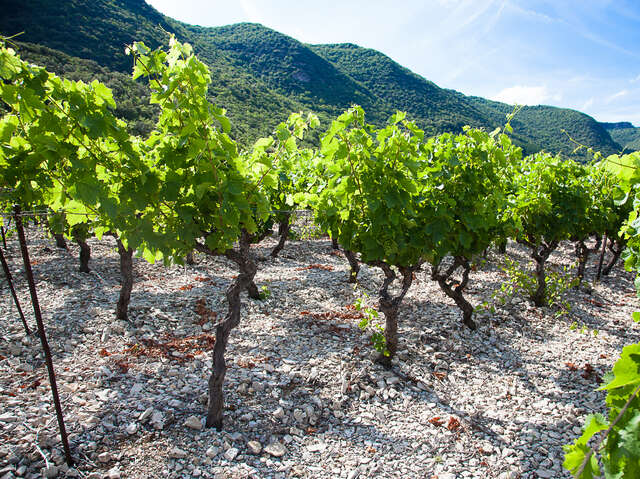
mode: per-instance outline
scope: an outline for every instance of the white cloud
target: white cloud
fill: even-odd
[[[553,93],[545,86],[529,86],[517,85],[515,86],[506,88],[490,98],[493,100],[503,102],[509,104],[534,105],[544,104],[550,101],[558,102],[562,100],[562,96],[559,92]]]
[[[635,83],[640,82],[640,74],[634,78],[630,80],[630,83]]]
[[[618,92],[606,98],[605,103],[610,103],[615,100],[619,98],[623,97],[629,94],[629,91],[625,89]]]
[[[466,3],[466,2],[458,6],[455,11],[455,17],[458,18],[458,24],[455,26],[459,32],[475,22],[487,12],[496,17],[500,16],[503,8],[499,8],[497,13],[493,14],[493,8],[496,0],[489,0],[483,4],[477,1]]]
[[[527,8],[517,4],[513,3],[509,3],[508,6],[516,12],[521,15],[529,18],[533,20],[549,24],[558,21],[558,19],[537,11],[533,9]]]
[[[586,111],[592,106],[593,106],[595,99],[592,97],[591,97],[581,106],[580,110],[585,111]]]

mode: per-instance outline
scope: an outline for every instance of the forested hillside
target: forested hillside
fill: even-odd
[[[243,23],[219,28],[189,27],[197,45],[204,45],[222,53],[237,67],[246,70],[264,82],[268,87],[281,93],[295,98],[318,111],[334,114],[354,103],[361,105],[369,111],[375,120],[384,122],[393,108],[383,100],[384,96],[353,78],[299,41],[258,24]]]
[[[291,111],[314,110],[323,122],[354,103],[362,105],[367,112],[369,121],[379,125],[398,109],[406,111],[429,135],[450,130],[458,131],[465,125],[492,129],[502,125],[514,106],[465,95],[455,91],[441,88],[398,64],[382,53],[350,44],[334,45],[308,45],[257,24],[241,24],[212,28],[190,26],[164,16],[141,0],[65,0],[58,2],[4,0],[2,4],[3,15],[0,19],[0,34],[11,35],[24,31],[21,40],[65,52],[66,56],[50,50],[28,48],[23,55],[71,78],[88,79],[93,71],[114,88],[121,107],[119,114],[131,120],[138,115],[134,130],[143,133],[151,113],[139,100],[138,86],[116,74],[105,80],[113,72],[130,74],[131,60],[124,55],[124,46],[138,39],[153,47],[158,46],[169,33],[175,33],[178,39],[192,43],[196,52],[211,69],[213,82],[208,90],[213,100],[227,109],[233,124],[232,135],[245,144],[267,133]],[[576,140],[608,154],[622,150],[616,140],[630,148],[636,148],[637,132],[621,129],[607,130],[589,116],[572,110],[543,106],[523,108],[513,123],[515,141],[529,153],[542,149],[571,155],[575,146],[561,129],[565,129]],[[72,57],[93,60],[95,64],[84,63]]]
[[[0,33],[10,36],[23,31],[20,40],[53,48],[72,56],[94,61],[109,70],[130,76],[133,60],[125,55],[125,46],[136,41],[143,41],[151,47],[156,47],[167,38],[168,33],[175,33],[177,37],[193,43],[197,52],[210,68],[214,79],[209,91],[217,103],[228,109],[233,125],[232,134],[244,143],[248,143],[261,135],[267,134],[280,121],[292,111],[300,110],[306,107],[293,99],[274,93],[258,79],[235,67],[214,49],[198,44],[182,24],[164,16],[141,0],[118,0],[110,1],[64,0],[60,2],[7,0],[1,2],[3,14],[0,18]],[[48,66],[63,61],[54,70],[66,69],[65,63],[78,64],[72,57],[59,57],[48,62]]]
[[[584,145],[590,146],[604,154],[620,152],[621,147],[598,122],[591,117],[579,111],[545,106],[525,106],[519,112],[512,122],[515,137],[524,148],[526,153],[532,153],[542,149],[553,152],[572,152],[576,147],[575,143],[571,142],[570,137]],[[498,122],[507,114],[512,111],[512,106],[478,97],[466,97],[474,104],[488,112],[489,117]]]
[[[327,59],[382,98],[384,98],[397,109],[408,111],[411,116],[419,119],[427,129],[434,133],[438,131],[459,130],[463,125],[487,126],[487,115],[469,103],[464,95],[452,90],[445,90],[406,69],[378,51],[367,49],[351,44],[341,44],[339,45],[312,45],[313,50]],[[497,123],[503,122],[504,116]]]
[[[640,150],[640,128],[635,127],[629,122],[619,122],[615,123],[600,123],[608,132],[614,141],[621,145],[626,151],[635,151]]]

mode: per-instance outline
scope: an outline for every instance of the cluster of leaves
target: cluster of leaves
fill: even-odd
[[[583,165],[544,153],[540,153],[524,158],[518,167],[512,186],[514,192],[508,212],[515,228],[515,238],[532,246],[544,242],[548,244],[591,232],[589,211],[592,194],[588,189],[587,170]]]
[[[602,462],[605,478],[631,478],[640,476],[640,440],[639,436],[640,424],[640,344],[633,344],[624,348],[612,371],[598,390],[607,391],[606,403],[608,410],[607,416],[596,414],[587,417],[583,434],[571,445],[565,446],[565,458],[564,465],[576,478],[589,479],[601,474],[600,460]],[[602,433],[596,444],[588,445],[600,433]]]
[[[614,200],[615,204],[625,208],[618,214],[624,218],[625,210],[630,212],[620,231],[621,236],[626,240],[625,266],[633,271],[640,272],[640,151],[622,156],[612,156],[603,161],[604,166],[618,179],[618,187],[615,191]],[[640,281],[636,279],[636,288],[640,290]]]
[[[47,205],[54,210],[64,209],[67,213],[65,220],[70,228],[88,220],[95,221],[95,229],[98,235],[108,230],[126,230],[138,211],[131,193],[143,188],[148,167],[141,160],[137,144],[127,131],[126,124],[114,116],[111,110],[115,104],[110,90],[95,80],[89,84],[60,79],[42,68],[27,64],[3,44],[0,53],[0,77],[4,80],[0,87],[0,98],[10,111],[0,119],[0,186],[12,190],[4,201],[19,204],[25,209]]]
[[[565,446],[565,460],[564,465],[576,478],[587,479],[603,474],[608,478],[638,477],[640,473],[640,369],[640,344],[625,346],[619,359],[599,390],[607,391],[606,403],[608,410],[607,416],[599,414],[592,415],[587,418],[583,434],[572,444]],[[626,211],[631,211],[619,234],[628,242],[625,254],[625,265],[629,269],[640,273],[640,235],[638,215],[640,208],[640,154],[634,153],[622,156],[614,155],[604,159],[600,165],[616,177],[616,185],[612,186],[615,205],[623,208],[615,211],[620,219]],[[640,320],[640,313],[634,313],[633,317],[636,321]],[[636,278],[636,288],[640,293],[640,281]]]
[[[462,134],[445,134],[425,140],[425,133],[407,119],[405,113],[397,113],[390,118],[386,127],[380,129],[366,123],[363,108],[353,107],[335,120],[321,141],[320,154],[316,163],[316,175],[324,179],[315,190],[306,195],[306,201],[313,207],[318,224],[348,252],[360,254],[360,261],[382,268],[386,278],[380,293],[380,307],[386,318],[386,342],[391,358],[395,352],[398,307],[413,280],[413,272],[425,262],[432,264],[432,277],[463,311],[463,321],[471,328],[476,328],[471,319],[473,308],[462,295],[469,276],[471,259],[485,249],[498,237],[504,237],[506,196],[503,177],[507,165],[520,158],[520,152],[499,129],[492,133],[466,128]],[[396,278],[395,268],[402,276],[402,292],[392,298],[388,289]],[[462,280],[453,279],[453,272],[462,268]],[[452,265],[442,266],[446,256],[455,258]]]
[[[258,228],[257,220],[266,218],[269,208],[267,200],[252,180],[240,171],[241,160],[236,143],[229,137],[230,123],[222,109],[210,103],[206,97],[209,75],[207,67],[197,60],[188,44],[181,44],[172,39],[168,53],[160,49],[152,51],[142,43],[136,43],[130,50],[136,57],[133,78],[148,77],[151,93],[151,102],[160,106],[161,112],[155,129],[144,143],[145,155],[154,166],[154,179],[145,185],[146,202],[140,228],[136,232],[135,244],[141,244],[155,257],[161,254],[176,259],[181,258],[194,248],[197,240],[205,235],[205,245],[213,251],[223,252],[231,248],[243,229],[253,234]]]
[[[145,85],[133,80],[130,75],[104,67],[94,61],[79,58],[39,45],[18,42],[21,58],[30,63],[44,67],[50,72],[69,80],[89,83],[94,80],[98,80],[112,91],[114,99],[116,105],[114,111],[115,116],[126,121],[131,133],[137,136],[147,137],[157,121],[158,107],[149,103],[150,91]]]
[[[538,307],[549,302],[545,267],[547,260],[562,240],[573,240],[583,243],[592,234],[597,233],[602,234],[606,228],[607,211],[602,208],[604,200],[600,199],[603,193],[599,188],[599,183],[591,173],[592,168],[571,160],[567,160],[544,153],[539,153],[524,158],[517,166],[512,173],[509,186],[509,205],[506,211],[506,216],[513,229],[512,237],[529,248],[531,257],[535,262],[536,287],[530,296]]]
[[[468,129],[461,135],[446,134],[425,140],[424,132],[400,113],[393,116],[385,128],[379,129],[365,123],[363,109],[356,107],[349,110],[335,121],[322,139],[321,156],[317,165],[319,176],[326,178],[326,183],[321,185],[319,194],[308,195],[308,201],[313,205],[319,225],[347,249],[361,253],[362,262],[383,261],[396,266],[407,266],[427,261],[436,265],[447,255],[470,257],[484,250],[501,230],[502,224],[498,212],[504,209],[505,193],[499,186],[503,184],[501,173],[509,159],[518,157],[519,152],[504,134],[495,142],[496,131],[490,135],[480,130]],[[480,205],[477,200],[480,196],[485,200]]]
[[[322,140],[320,152],[322,156],[317,164],[318,176],[324,177],[326,182],[318,194],[311,194],[307,199],[313,206],[320,227],[347,249],[361,253],[363,262],[383,261],[396,265],[407,266],[421,261],[423,248],[429,239],[419,218],[420,213],[417,207],[419,160],[418,148],[424,134],[400,114],[393,117],[386,128],[378,130],[364,123],[364,111],[359,106],[349,110],[335,120]]]
[[[480,254],[497,238],[505,235],[504,211],[506,207],[506,179],[504,174],[512,164],[520,159],[521,150],[513,145],[507,135],[497,130],[490,134],[481,130],[466,128],[463,134],[444,134],[426,141],[424,151],[428,159],[421,167],[420,181],[423,188],[420,193],[421,210],[427,215],[425,224],[432,237],[431,251],[425,258],[432,264],[437,265],[447,256],[462,257],[469,261],[476,255]]]
[[[386,342],[384,334],[384,327],[379,322],[379,312],[374,308],[365,304],[365,303],[369,296],[363,291],[361,291],[362,296],[357,298],[353,306],[358,312],[362,313],[362,317],[358,325],[362,331],[371,331],[371,341],[375,350],[385,356],[389,356],[389,352],[386,347]]]
[[[261,189],[266,196],[271,209],[269,216],[262,226],[263,231],[270,231],[274,224],[289,225],[293,212],[299,207],[296,194],[300,191],[304,191],[311,180],[310,179],[312,160],[316,152],[310,148],[300,148],[298,143],[303,140],[306,132],[311,128],[317,128],[319,123],[317,116],[310,114],[306,116],[300,113],[292,113],[286,122],[280,123],[276,128],[273,136],[260,139],[254,144],[251,153],[245,155],[240,165],[246,175],[252,176],[261,185]]]

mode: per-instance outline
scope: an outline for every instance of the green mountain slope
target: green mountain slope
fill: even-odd
[[[151,46],[155,47],[164,43],[166,34],[162,30],[173,32],[181,25],[165,17],[141,0],[64,0],[60,1],[40,0],[1,0],[0,7],[2,14],[0,18],[0,31],[7,36],[25,31],[25,35],[19,39],[59,50],[72,56],[92,60],[112,70],[129,73],[132,67],[132,60],[124,54],[124,47],[135,39],[143,39]]]
[[[624,148],[625,151],[640,151],[640,128],[634,126],[629,122],[619,122],[617,123],[600,123],[608,132],[613,139]]]
[[[183,24],[162,15],[142,0],[62,0],[55,2],[43,0],[1,0],[0,33],[7,35],[24,32],[18,39],[58,50],[74,57],[91,60],[113,71],[130,74],[133,60],[124,53],[125,46],[135,41],[144,41],[148,46],[155,47],[167,42],[169,33],[174,33],[180,40],[192,42],[196,52],[211,70],[213,81],[209,91],[214,101],[227,109],[233,125],[232,134],[245,144],[271,132],[275,125],[287,117],[290,112],[307,108],[295,99],[273,92],[261,81],[249,73],[232,65],[217,49],[198,44]]]
[[[59,50],[70,56],[44,50],[39,52],[39,62],[65,75],[80,62],[70,57],[78,57],[97,62],[93,66],[83,65],[85,75],[93,69],[103,77],[111,71],[129,74],[132,59],[124,55],[124,46],[139,39],[153,47],[166,42],[168,33],[173,33],[181,40],[190,42],[199,56],[211,69],[213,82],[209,90],[213,100],[228,109],[233,125],[232,134],[245,144],[268,132],[292,111],[313,110],[326,122],[355,102],[365,107],[370,122],[380,124],[397,109],[405,110],[423,128],[431,134],[448,130],[459,130],[464,124],[491,129],[504,124],[506,115],[513,110],[511,106],[443,89],[403,67],[379,52],[349,44],[335,45],[306,45],[292,38],[257,24],[242,24],[213,28],[186,25],[164,16],[141,0],[62,0],[55,2],[40,0],[1,0],[0,32],[6,36],[25,31],[20,40]],[[574,148],[563,128],[576,140],[609,154],[621,149],[603,126],[588,116],[572,110],[541,106],[524,108],[513,122],[515,140],[529,152],[541,149],[570,155]],[[139,86],[115,76],[110,81],[119,88],[136,90]],[[141,109],[138,131],[146,131],[151,111]],[[123,107],[123,116],[130,119],[136,107],[132,100]]]
[[[381,98],[338,69],[331,63],[297,40],[258,24],[241,23],[234,25],[216,28],[188,27],[195,43],[222,52],[237,68],[247,70],[254,76],[260,79],[270,88],[282,94],[292,97],[316,110],[334,115],[344,110],[354,103],[361,105],[377,121],[384,121],[392,109]]]
[[[591,147],[607,155],[619,152],[621,148],[619,144],[615,142],[601,124],[591,117],[579,111],[547,106],[525,106],[518,113],[512,122],[515,135],[528,154],[542,149],[552,152],[562,152],[570,156],[577,146],[570,138],[586,146]],[[494,121],[498,121],[513,110],[513,106],[477,97],[468,97],[469,101],[486,111]],[[578,152],[578,156],[582,157],[585,153],[583,149]]]
[[[401,66],[382,53],[350,44],[334,45],[316,45],[310,47],[372,90],[377,92],[396,108],[408,111],[414,117],[422,120],[427,130],[456,130],[465,125],[493,128],[503,125],[507,114],[513,111],[513,106],[476,97],[470,97],[452,90],[443,89]],[[562,130],[566,130],[575,140],[608,154],[620,151],[619,145],[613,141],[606,130],[592,118],[580,112],[548,106],[523,107],[512,123],[515,140],[529,153],[543,149],[553,152],[562,152],[570,156],[576,147]]]
[[[487,120],[486,115],[468,103],[463,95],[455,91],[443,89],[408,70],[378,51],[367,49],[351,44],[339,44],[337,45],[311,45],[311,49],[331,62],[354,79],[391,104],[392,111],[398,109],[407,111],[424,126],[426,130],[432,133],[448,130],[458,130],[465,125],[478,126],[486,126]],[[504,123],[504,117],[499,120]]]

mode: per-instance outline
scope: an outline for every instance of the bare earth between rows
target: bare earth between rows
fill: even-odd
[[[0,287],[0,467],[0,478],[49,476],[133,478],[171,477],[262,478],[557,478],[570,476],[562,470],[562,445],[574,441],[587,413],[604,410],[604,394],[595,391],[603,375],[611,368],[624,345],[640,341],[640,329],[629,318],[638,305],[631,275],[618,266],[590,291],[578,288],[569,293],[570,313],[557,319],[554,308],[535,308],[525,299],[515,296],[505,307],[477,314],[478,332],[462,329],[459,311],[429,278],[428,271],[420,271],[400,310],[400,351],[391,372],[374,363],[368,334],[358,329],[358,312],[351,307],[360,296],[373,307],[382,278],[379,270],[363,266],[358,289],[347,283],[348,264],[326,239],[289,242],[279,258],[261,261],[256,281],[270,296],[262,302],[243,297],[242,323],[231,335],[225,391],[225,431],[202,430],[215,322],[226,314],[224,290],[236,272],[227,260],[196,255],[196,266],[165,266],[136,259],[130,323],[113,319],[120,279],[114,240],[90,240],[92,274],[79,273],[76,246],[65,252],[34,228],[28,231],[34,273],[55,364],[67,426],[78,467],[67,470],[63,459],[39,340],[25,337],[4,278]],[[493,253],[472,274],[467,293],[474,306],[486,302],[505,279],[500,256]],[[16,240],[10,239],[7,253],[22,306],[33,324],[26,281]],[[574,262],[570,244],[550,257],[557,266]],[[507,255],[527,266],[526,251],[511,242]],[[265,257],[276,240],[267,239],[254,253]],[[592,257],[586,274],[592,283],[596,264]]]

